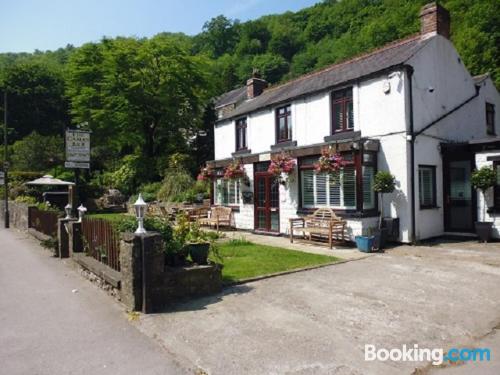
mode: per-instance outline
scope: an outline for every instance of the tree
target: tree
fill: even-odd
[[[68,68],[68,92],[71,102],[71,110],[76,123],[86,121],[94,132],[93,139],[113,144],[118,150],[137,148],[144,158],[151,158],[170,153],[187,147],[187,141],[200,125],[204,107],[208,96],[209,88],[203,57],[190,56],[185,49],[171,38],[160,35],[147,40],[141,40],[130,38],[105,39],[99,44],[87,44],[71,56]]]
[[[10,134],[11,140],[19,140],[34,131],[42,135],[62,135],[65,127],[69,123],[68,108],[67,102],[64,96],[64,82],[62,71],[52,66],[40,63],[24,62],[9,66],[4,73],[2,92],[5,88],[8,92],[9,126],[15,130]]]
[[[35,131],[21,140],[15,142],[12,147],[12,157],[13,169],[21,171],[39,171],[44,172],[61,164],[64,160],[64,141],[62,136],[42,136]]]
[[[239,20],[231,20],[222,15],[219,15],[204,24],[202,33],[199,39],[202,46],[200,50],[205,50],[209,52],[213,58],[217,58],[226,53],[232,53],[235,46],[238,40],[238,34]]]
[[[254,57],[253,62],[253,67],[258,69],[261,73],[263,78],[272,83],[278,82],[282,77],[289,69],[289,65],[285,59],[281,55],[269,54],[258,55]]]

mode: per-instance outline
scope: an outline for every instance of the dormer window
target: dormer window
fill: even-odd
[[[246,118],[242,118],[237,120],[236,121],[236,151],[244,150],[247,149],[247,122]]]
[[[332,133],[347,131],[352,131],[354,128],[353,105],[352,94],[352,88],[346,88],[348,89],[337,90],[332,93]]]
[[[286,105],[288,106],[281,107],[276,110],[276,135],[277,143],[287,142],[292,140],[292,122],[291,105]]]

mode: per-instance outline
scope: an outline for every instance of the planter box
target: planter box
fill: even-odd
[[[356,236],[355,239],[356,244],[358,249],[363,252],[369,253],[373,251],[373,248],[375,240],[375,236],[368,236],[370,237],[362,236]]]

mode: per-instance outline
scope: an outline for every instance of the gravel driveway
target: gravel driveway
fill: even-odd
[[[142,316],[137,325],[140,330],[159,341],[166,348],[177,356],[211,374],[412,374],[419,367],[418,373],[427,373],[430,369],[427,362],[365,362],[364,357],[364,344],[373,344],[380,348],[400,348],[403,344],[429,348],[445,348],[478,344],[478,338],[491,339],[500,321],[500,245],[456,244],[427,247],[401,247],[370,258],[251,283],[225,290],[222,294],[179,305],[175,311],[165,314]],[[453,368],[436,371],[452,373]],[[456,368],[463,370],[467,365]]]

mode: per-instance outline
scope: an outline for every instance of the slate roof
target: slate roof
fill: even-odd
[[[305,75],[280,85],[266,89],[261,95],[251,100],[246,100],[246,87],[236,89],[222,95],[216,102],[216,107],[237,102],[236,98],[243,102],[224,117],[217,121],[221,121],[239,116],[273,105],[286,102],[292,99],[331,88],[347,82],[361,78],[405,63],[420,49],[432,40],[435,36],[423,40],[420,33],[411,37],[391,43],[379,49]]]
[[[246,99],[247,92],[246,91],[246,86],[242,86],[244,87],[241,87],[225,93],[218,97],[215,102],[215,108],[225,106],[231,104],[240,102]]]

